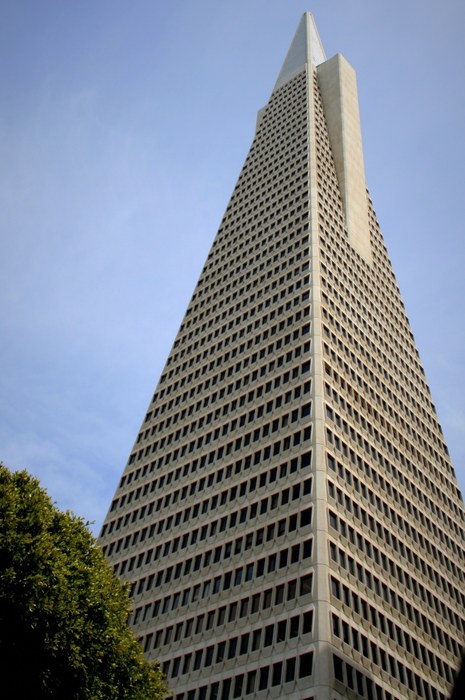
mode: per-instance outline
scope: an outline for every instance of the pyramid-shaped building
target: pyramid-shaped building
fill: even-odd
[[[465,630],[464,553],[464,507],[392,269],[365,183],[355,72],[340,54],[327,61],[311,14],[304,14],[268,103],[258,114],[255,137],[112,502],[100,536],[104,551],[119,576],[130,583],[135,607],[130,621],[149,659],[160,659],[176,700],[228,700],[234,698],[289,698],[293,700],[360,698],[383,700],[406,698],[447,699],[460,660]]]

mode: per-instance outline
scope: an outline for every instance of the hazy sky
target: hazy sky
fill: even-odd
[[[26,468],[38,476],[56,502],[100,526],[252,140],[257,110],[267,102],[302,12],[313,11],[328,57],[342,52],[357,71],[367,180],[462,489],[465,485],[464,266],[465,134],[465,3],[461,0],[315,0],[312,5],[296,0],[158,0],[83,0],[69,3],[49,0],[3,0],[0,6],[0,362],[0,458],[12,468]]]

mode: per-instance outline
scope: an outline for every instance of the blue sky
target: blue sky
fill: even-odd
[[[328,56],[341,51],[357,71],[367,180],[462,489],[465,485],[464,267],[465,99],[464,0],[421,1],[315,0],[312,5],[296,0],[200,0],[196,2],[141,0],[81,0],[78,4],[46,0],[4,0],[0,8],[0,265],[2,288],[0,299],[0,458],[12,468],[26,468],[38,476],[60,508],[69,508],[100,526],[252,139],[257,110],[266,103],[299,20],[305,10],[313,11]]]

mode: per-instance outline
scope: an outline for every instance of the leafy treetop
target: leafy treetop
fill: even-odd
[[[147,663],[140,646],[126,623],[130,606],[127,590],[118,580],[82,519],[68,512],[59,511],[36,479],[25,471],[12,473],[0,463],[0,655],[3,687],[9,688],[10,698],[41,700],[47,698],[74,700],[161,700],[169,695],[163,675],[158,666]]]

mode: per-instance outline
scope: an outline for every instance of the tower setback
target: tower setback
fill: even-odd
[[[100,542],[117,575],[130,583],[135,607],[130,621],[149,659],[160,659],[177,700],[228,700],[234,698],[289,698],[293,700],[356,698],[387,700],[406,698],[447,699],[460,661],[465,634],[464,553],[464,506],[390,262],[366,187],[355,73],[340,54],[327,61],[312,15],[304,14],[268,103],[258,114],[255,137],[103,525]]]

